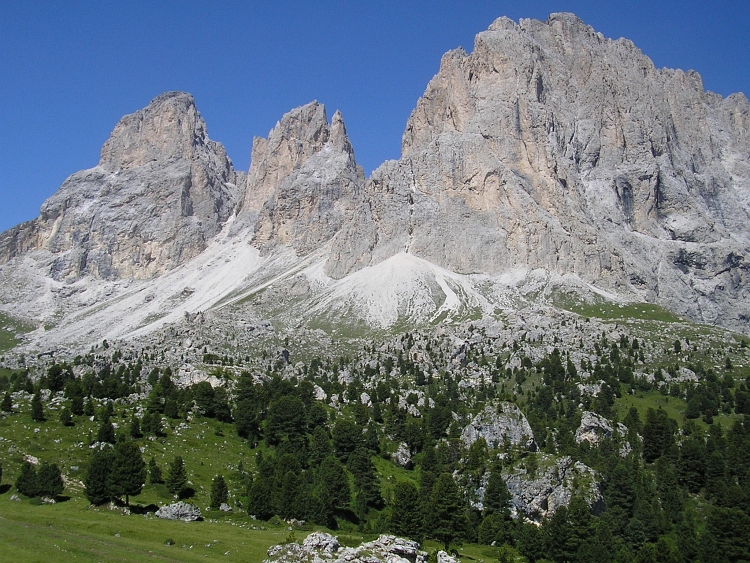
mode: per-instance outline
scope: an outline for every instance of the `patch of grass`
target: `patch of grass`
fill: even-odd
[[[163,520],[151,516],[133,515],[127,516],[118,511],[111,511],[106,508],[91,508],[84,499],[75,497],[68,501],[52,505],[33,506],[27,502],[10,502],[8,493],[0,497],[0,560],[22,563],[55,560],[139,562],[144,561],[218,561],[231,562],[262,561],[269,546],[282,542],[288,533],[285,527],[271,527],[264,525],[265,529],[251,529],[260,525],[246,517],[188,523]],[[175,542],[168,546],[169,538]],[[302,533],[300,539],[308,534]]]
[[[4,352],[13,348],[20,342],[14,336],[19,333],[24,333],[33,330],[31,326],[13,319],[0,311],[0,352]]]

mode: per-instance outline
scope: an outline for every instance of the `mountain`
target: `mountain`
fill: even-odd
[[[499,19],[477,36],[471,55],[460,49],[448,52],[406,124],[400,160],[385,162],[366,179],[357,162],[340,112],[328,122],[324,106],[315,101],[285,114],[267,137],[254,139],[249,173],[235,172],[222,146],[210,140],[190,94],[163,93],[144,109],[122,119],[103,148],[99,166],[72,175],[42,207],[40,217],[0,235],[0,310],[38,325],[30,339],[48,346],[141,336],[195,313],[239,314],[285,326],[307,326],[358,334],[481,317],[491,318],[534,304],[564,306],[579,302],[654,303],[693,320],[748,332],[750,322],[750,104],[742,93],[723,98],[704,90],[698,73],[658,68],[628,40],[606,39],[572,14],[552,14],[547,21]]]

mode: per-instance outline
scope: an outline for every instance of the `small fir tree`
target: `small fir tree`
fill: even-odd
[[[97,434],[97,442],[100,442],[114,444],[116,441],[116,436],[114,426],[107,420],[102,423]]]
[[[467,522],[464,503],[461,497],[457,484],[451,475],[447,473],[441,473],[434,484],[430,498],[430,511],[429,521],[430,535],[442,542],[447,552],[450,544],[463,537]]]
[[[69,427],[74,425],[71,411],[67,408],[63,408],[60,414],[59,419],[60,423],[64,426]]]
[[[12,412],[12,399],[9,392],[6,392],[3,399],[2,403],[0,405],[0,410],[4,412],[8,413]]]
[[[185,466],[182,457],[176,456],[171,464],[169,468],[169,473],[167,479],[167,486],[170,493],[177,496],[181,495],[187,483],[187,476]]]
[[[33,421],[37,422],[41,422],[45,420],[44,410],[40,395],[39,393],[35,393],[33,397],[31,403],[31,416]]]
[[[391,519],[391,524],[392,530],[396,535],[409,538],[416,541],[421,541],[422,537],[422,511],[420,504],[419,492],[413,484],[406,482],[399,482],[395,485]]]
[[[21,472],[18,477],[15,483],[15,486],[18,492],[29,497],[37,497],[39,488],[36,469],[30,462],[24,462],[21,468]]]
[[[80,416],[84,414],[84,406],[83,399],[80,395],[75,395],[71,400],[71,405],[70,409],[72,413],[77,416]]]
[[[212,510],[218,510],[222,504],[227,503],[228,499],[228,489],[223,476],[217,475],[214,479],[212,484],[210,502],[210,506]]]
[[[90,503],[97,505],[102,504],[110,500],[111,496],[110,491],[110,475],[114,462],[114,453],[112,449],[108,448],[95,451],[90,462],[88,472],[84,483],[85,487],[85,494]]]
[[[54,498],[60,495],[64,489],[64,483],[62,477],[61,471],[57,464],[44,462],[40,467],[37,476],[37,495],[55,499]]]
[[[131,438],[136,439],[141,438],[142,436],[139,419],[134,414],[131,419],[130,427],[129,432]]]
[[[95,415],[95,407],[93,401],[91,397],[88,397],[84,407],[84,415],[90,417]]]
[[[150,481],[150,484],[163,483],[163,479],[161,469],[157,464],[154,457],[151,457],[148,468]]]
[[[140,495],[146,479],[146,465],[142,458],[140,449],[134,441],[122,441],[115,446],[113,463],[109,478],[110,492],[113,496],[125,496],[126,505],[129,505],[129,497]]]

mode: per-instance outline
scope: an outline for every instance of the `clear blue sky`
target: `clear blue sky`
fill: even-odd
[[[341,109],[358,159],[368,174],[386,159],[398,158],[404,123],[446,51],[461,46],[471,51],[474,36],[498,17],[546,19],[550,12],[571,11],[609,38],[628,37],[661,67],[694,69],[701,73],[706,88],[724,95],[739,91],[750,94],[750,1],[637,0],[559,1],[407,1],[377,2],[311,1],[265,2],[67,1],[0,1],[0,231],[36,216],[40,205],[73,172],[96,165],[101,146],[120,117],[143,107],[163,90],[191,91],[208,125],[209,137],[224,144],[237,169],[248,169],[252,136],[265,136],[284,112],[315,99],[325,104],[330,117],[336,109]]]

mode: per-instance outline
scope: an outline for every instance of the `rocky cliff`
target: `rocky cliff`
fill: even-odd
[[[401,160],[384,163],[367,181],[365,189],[371,213],[351,216],[335,243],[326,271],[339,278],[361,265],[377,263],[403,250],[455,272],[499,274],[512,269],[542,269],[559,274],[574,274],[602,288],[659,303],[698,320],[740,327],[750,319],[748,286],[750,238],[750,104],[741,93],[725,98],[704,91],[698,73],[659,69],[628,40],[608,40],[571,14],[553,14],[547,21],[499,19],[477,36],[472,54],[459,50],[448,52],[409,119],[403,138]],[[362,252],[367,257],[354,262],[352,258]]]
[[[127,334],[132,325],[110,326],[107,309],[131,279],[163,280],[149,289],[151,311],[137,325],[148,331],[148,319],[226,305],[263,290],[267,310],[297,324],[328,316],[319,326],[351,324],[382,329],[489,315],[524,302],[529,291],[554,301],[552,290],[658,304],[689,318],[747,332],[750,318],[750,105],[741,93],[724,98],[704,90],[698,73],[658,68],[627,39],[608,40],[571,14],[552,14],[547,21],[498,19],[476,37],[473,52],[449,51],[406,124],[400,160],[386,162],[365,179],[338,111],[329,124],[324,107],[316,101],[286,113],[266,137],[254,139],[249,174],[235,172],[221,145],[207,138],[205,125],[188,93],[168,93],[120,121],[104,146],[98,167],[73,174],[42,207],[40,218],[0,234],[0,303],[12,314],[32,292],[36,303],[26,316],[65,319],[69,310],[95,310],[112,334]],[[123,281],[117,288],[61,287],[91,279]],[[167,288],[189,286],[191,299],[169,300]],[[142,299],[132,287],[128,299]],[[15,267],[1,265],[17,258]]]
[[[144,109],[122,118],[103,147],[98,167],[72,174],[58,191],[43,204],[38,218],[0,235],[0,262],[32,250],[45,250],[53,255],[49,275],[55,279],[76,278],[86,274],[96,278],[148,278],[160,275],[201,253],[234,211],[237,195],[237,177],[222,145],[208,139],[205,124],[189,94],[173,92],[159,95]]]

